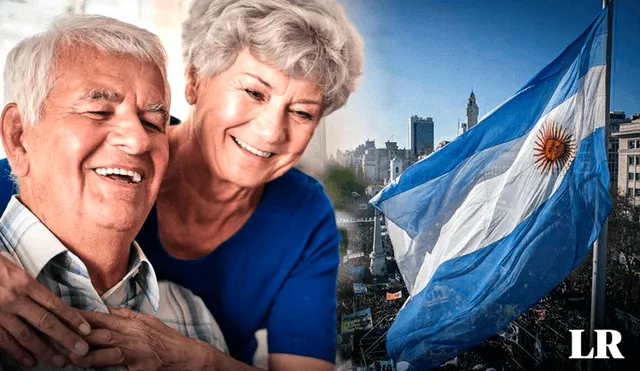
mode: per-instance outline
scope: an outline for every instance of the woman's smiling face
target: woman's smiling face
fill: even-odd
[[[258,186],[276,178],[294,166],[306,148],[323,113],[323,91],[314,81],[294,79],[254,58],[248,51],[240,53],[235,61],[228,69],[217,75],[197,81],[192,77],[187,78],[186,98],[192,105],[196,136],[203,146],[205,156],[215,176],[239,186],[248,187]]]

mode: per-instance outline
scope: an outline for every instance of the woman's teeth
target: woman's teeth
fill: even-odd
[[[232,137],[239,146],[251,153],[260,157],[267,158],[271,157],[274,153],[266,152],[257,149],[242,141],[235,137]]]

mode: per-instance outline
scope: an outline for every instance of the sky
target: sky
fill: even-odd
[[[434,119],[436,144],[441,140],[455,138],[458,122],[465,122],[466,105],[471,91],[475,93],[480,112],[480,118],[514,94],[530,78],[558,55],[585,30],[602,9],[602,0],[536,0],[524,1],[502,0],[341,0],[350,18],[363,36],[365,44],[364,72],[361,83],[344,108],[327,117],[327,147],[329,153],[335,155],[335,149],[353,149],[367,139],[375,139],[377,147],[383,147],[386,140],[397,141],[401,148],[408,146],[408,120],[413,114]],[[614,16],[611,94],[611,110],[624,110],[629,115],[640,111],[640,0],[615,0]]]

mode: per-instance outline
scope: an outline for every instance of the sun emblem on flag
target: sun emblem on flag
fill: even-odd
[[[572,134],[569,134],[566,129],[559,125],[554,120],[546,120],[543,124],[537,136],[534,149],[534,155],[536,167],[540,169],[544,172],[548,172],[560,170],[563,171],[569,166],[575,156],[576,145]]]

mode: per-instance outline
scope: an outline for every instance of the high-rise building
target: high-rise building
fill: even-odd
[[[475,95],[473,91],[471,91],[466,109],[466,130],[470,129],[477,124],[478,120],[479,111],[478,107],[476,103],[476,99]]]
[[[365,150],[363,155],[361,157],[361,168],[363,177],[369,184],[373,184],[377,182],[379,170],[377,152],[374,140],[366,140],[364,146]]]
[[[618,192],[633,196],[640,202],[640,114],[634,114],[630,121],[619,124],[619,130],[611,134],[619,140],[618,167],[618,177],[617,182],[618,188]]]
[[[433,152],[434,148],[434,122],[432,117],[423,118],[415,115],[410,116],[409,129],[409,146],[412,156],[416,158],[422,155],[427,155]]]
[[[617,188],[618,184],[618,166],[619,138],[615,135],[620,129],[620,125],[630,121],[630,118],[627,118],[624,111],[611,111],[609,117],[609,133],[607,146],[608,164],[610,176],[610,183],[613,188]]]

